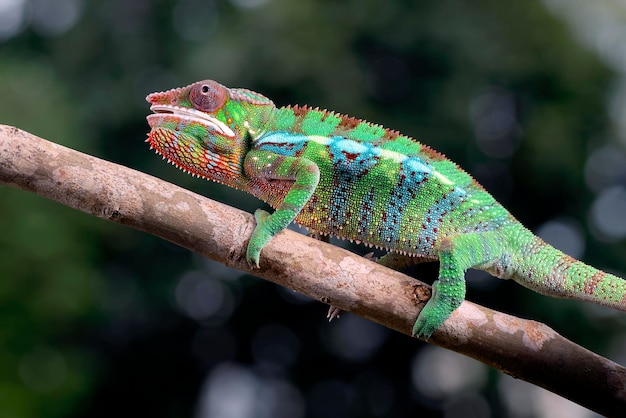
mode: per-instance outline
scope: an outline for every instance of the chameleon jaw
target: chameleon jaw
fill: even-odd
[[[159,125],[163,115],[171,115],[185,121],[198,123],[210,127],[214,129],[224,136],[232,137],[236,136],[235,132],[227,125],[218,119],[204,112],[189,108],[179,106],[162,104],[154,104],[149,109],[154,113],[147,116],[147,121],[151,128]]]

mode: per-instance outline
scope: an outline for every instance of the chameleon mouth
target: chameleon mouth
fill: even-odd
[[[147,120],[150,127],[153,128],[160,126],[164,118],[175,118],[181,122],[196,123],[209,127],[216,131],[220,134],[225,136],[232,137],[236,136],[235,132],[227,125],[218,119],[204,112],[189,108],[171,105],[161,104],[154,104],[149,108],[153,113],[147,116]]]

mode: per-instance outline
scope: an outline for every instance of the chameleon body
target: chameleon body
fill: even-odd
[[[276,210],[271,214],[259,209],[255,212],[256,225],[249,242],[246,257],[250,264],[258,267],[261,250],[278,233],[294,221],[320,234],[342,237],[422,260],[440,260],[440,268],[431,298],[420,313],[413,328],[413,335],[428,338],[465,299],[464,273],[470,268],[486,270],[498,278],[511,279],[542,294],[589,301],[626,311],[626,280],[603,272],[574,259],[548,245],[521,224],[468,174],[441,154],[405,135],[362,120],[307,106],[276,107],[266,96],[245,89],[227,88],[214,81],[206,80],[185,87],[150,94],[147,98],[154,113],[146,117],[151,128],[147,141],[157,152],[185,171],[247,192],[270,204]]]

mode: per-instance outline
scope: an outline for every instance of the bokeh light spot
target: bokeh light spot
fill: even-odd
[[[575,258],[580,259],[585,249],[585,242],[582,229],[579,225],[572,221],[562,220],[552,220],[543,224],[536,230],[536,234],[546,242],[554,247]]]
[[[590,213],[590,221],[592,225],[592,231],[595,232],[598,238],[608,241],[616,241],[626,237],[626,206],[626,189],[622,186],[613,186],[602,191],[596,198],[592,205]]]
[[[301,395],[297,389],[282,379],[260,377],[247,368],[235,364],[225,363],[214,368],[204,385],[196,414],[196,418],[298,418],[304,416],[304,403]]]
[[[82,0],[57,0],[53,1],[45,0],[34,0],[32,3],[32,26],[34,30],[43,35],[51,36],[60,34],[68,30],[73,27],[80,17],[82,8]]]
[[[348,314],[344,314],[337,320],[333,321],[330,325],[324,324],[325,327],[329,327],[329,335],[327,341],[329,350],[342,358],[354,361],[365,361],[372,357],[387,339],[389,334],[389,330],[379,325],[355,315]]]
[[[517,113],[514,94],[499,88],[491,87],[474,99],[469,106],[469,113],[473,126],[478,147],[487,155],[499,158],[510,157],[519,145],[521,129],[517,120]]]
[[[233,298],[228,287],[221,283],[220,281],[211,279],[199,272],[193,271],[185,274],[181,277],[176,287],[175,296],[178,307],[186,314],[195,320],[202,321],[210,319],[215,320],[222,320],[230,316],[234,308]]]
[[[565,418],[594,418],[600,416],[566,399],[539,387],[504,374],[498,375],[498,390],[509,417]]]
[[[412,381],[417,391],[429,399],[444,399],[471,390],[477,391],[483,387],[487,380],[486,366],[479,362],[468,357],[437,347],[425,347],[425,348],[417,354],[412,363]]]
[[[8,39],[16,35],[25,25],[25,10],[26,0],[0,0],[0,41],[3,40]]]
[[[593,151],[587,159],[585,166],[585,180],[587,185],[592,191],[597,193],[607,187],[620,183],[626,182],[626,151],[613,145],[607,145]]]
[[[230,0],[230,2],[234,5],[243,9],[250,9],[262,6],[270,2],[268,1],[270,0]]]

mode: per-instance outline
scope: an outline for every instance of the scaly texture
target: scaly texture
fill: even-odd
[[[301,106],[277,108],[267,97],[245,89],[230,89],[207,79],[182,88],[150,94],[147,98],[153,112],[147,119],[151,129],[147,140],[157,152],[185,171],[247,192],[267,202],[276,210],[271,214],[258,209],[255,214],[257,225],[251,236],[246,256],[249,263],[258,267],[261,250],[275,235],[294,221],[314,231],[357,241],[411,257],[441,261],[439,275],[433,286],[433,294],[415,322],[412,334],[428,338],[465,299],[465,271],[470,268],[483,269],[502,279],[511,279],[540,293],[552,296],[585,300],[626,311],[626,280],[600,271],[570,257],[548,245],[525,228],[469,175],[441,154],[411,138],[368,122],[328,111]]]

